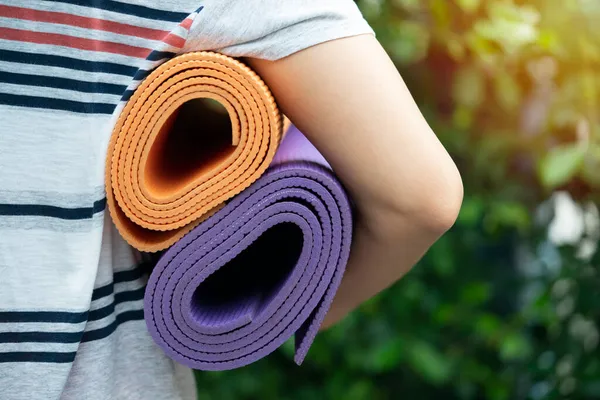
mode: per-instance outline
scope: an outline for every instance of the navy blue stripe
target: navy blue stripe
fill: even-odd
[[[147,70],[139,69],[135,74],[133,79],[136,80],[141,81],[145,79],[151,72],[151,70]]]
[[[94,310],[90,310],[88,320],[90,321],[94,321],[102,319],[114,313],[115,309],[115,303],[113,302],[108,305],[104,307]]]
[[[83,335],[83,331],[75,332],[39,332],[0,332],[0,343],[62,343],[66,344],[71,343],[76,343],[80,342]]]
[[[19,95],[7,94],[0,94],[0,104],[23,107],[45,109],[59,110],[89,114],[111,114],[117,104],[99,103],[90,103],[59,99],[43,97]]]
[[[0,204],[0,215],[11,216],[38,216],[49,217],[67,220],[77,220],[90,219],[96,214],[104,211],[106,207],[106,199],[95,201],[92,207],[67,208],[49,205],[29,204]]]
[[[134,310],[132,311],[128,311],[117,315],[115,320],[109,325],[103,328],[98,329],[85,332],[81,340],[82,343],[98,340],[102,339],[107,337],[115,331],[119,325],[129,321],[144,320],[144,310]]]
[[[125,322],[136,320],[143,320],[144,316],[143,310],[133,310],[118,314],[113,322],[105,327],[84,332],[83,331],[77,332],[0,332],[0,343],[57,343],[66,344],[84,342],[88,342],[105,338],[115,331],[118,326]],[[3,356],[7,353],[0,353],[0,360]]]
[[[120,304],[126,302],[135,301],[140,300],[144,298],[145,287],[141,287],[134,290],[115,293],[115,304]]]
[[[94,202],[92,207],[92,211],[94,214],[97,213],[104,211],[106,207],[107,202],[106,198],[103,198]]]
[[[123,319],[128,320],[128,315],[138,315],[140,312],[143,320],[143,310],[134,310],[117,314],[116,319],[109,325],[105,327],[85,332],[84,331],[72,332],[42,332],[38,331],[22,332],[0,332],[0,343],[23,343],[27,342],[44,343],[76,343],[82,341],[84,337],[88,337],[88,341],[96,335],[102,335],[111,329],[113,331],[119,323],[124,322]],[[89,311],[87,321],[96,321],[114,314],[116,305],[127,302],[141,300],[144,296],[145,286],[141,288],[115,294],[115,299],[111,304],[99,309]],[[12,322],[35,322],[22,320]],[[27,313],[19,313],[23,315]]]
[[[143,310],[134,310],[125,312],[117,315],[114,321],[106,327],[85,332],[82,336],[81,333],[44,333],[44,339],[48,339],[47,341],[37,340],[32,341],[39,342],[52,343],[56,342],[63,343],[76,343],[81,339],[81,343],[104,339],[115,332],[119,325],[131,321],[139,321],[144,319],[144,314]],[[0,363],[15,362],[66,363],[70,363],[74,361],[76,352],[2,352],[0,355]],[[39,339],[42,337],[38,337],[34,339]],[[18,342],[24,342],[22,339]]]
[[[144,298],[145,286],[135,290],[123,292],[115,294],[114,298],[114,302],[106,306],[89,312],[88,321],[93,321],[101,319],[106,317],[114,313],[116,305],[127,302],[132,301],[142,300]]]
[[[134,310],[118,314],[113,322],[105,327],[85,332],[67,333],[32,332],[28,333],[17,333],[17,335],[24,335],[12,342],[8,341],[2,341],[2,336],[5,333],[0,334],[0,342],[19,343],[27,342],[48,343],[76,343],[80,341],[83,343],[104,339],[114,333],[121,324],[131,321],[140,321],[144,319],[144,310]],[[2,352],[0,355],[0,363],[13,362],[35,362],[58,363],[69,363],[74,361],[76,352]],[[16,333],[7,333],[13,335]]]
[[[160,60],[173,58],[176,54],[172,52],[160,51],[153,50],[146,58],[146,60],[151,61],[158,61]]]
[[[142,81],[152,72],[149,70],[145,70],[141,69],[136,72],[136,73],[133,78],[133,80],[138,81]],[[122,101],[129,101],[129,100],[134,93],[134,90],[125,90],[121,98]]]
[[[36,53],[31,53],[8,50],[0,50],[0,60],[7,62],[58,67],[89,72],[104,73],[122,75],[131,77],[135,75],[139,68],[133,66],[123,65],[110,62],[101,62],[84,60],[62,56]]]
[[[92,301],[108,296],[113,293],[114,289],[114,287],[113,283],[111,283],[104,286],[94,289],[92,295],[91,299]]]
[[[73,363],[77,352],[7,352],[5,353],[0,353],[0,363],[15,362],[27,362],[50,363]]]
[[[65,332],[42,332],[38,331],[22,332],[0,332],[0,343],[60,343],[65,344],[89,341],[99,338],[104,338],[114,331],[119,324],[134,319],[143,319],[143,309],[141,310],[132,310],[117,314],[115,320],[105,327],[89,331]],[[102,317],[103,318],[114,313],[114,304],[111,304],[111,311]],[[94,320],[91,317],[93,310],[90,314],[90,321]]]
[[[113,276],[113,281],[115,284],[137,280],[144,275],[146,267],[147,267],[147,263],[144,262],[139,264],[136,268],[130,270],[120,271],[115,272]]]
[[[113,282],[98,288],[94,289],[91,300],[94,301],[101,298],[105,297],[113,293],[115,284],[127,282],[134,281],[142,277],[146,271],[146,263],[142,263],[135,268],[130,270],[114,272],[113,277]]]
[[[126,103],[130,99],[134,92],[133,90],[126,90],[123,94],[121,98],[121,101],[125,101]]]
[[[71,4],[110,11],[139,17],[149,19],[173,22],[181,22],[191,13],[169,11],[157,9],[139,5],[124,3],[112,0],[45,0],[48,1]]]
[[[0,82],[12,84],[31,86],[49,87],[87,93],[94,93],[119,95],[123,94],[127,86],[100,82],[89,82],[66,78],[26,74],[7,72],[0,72]]]
[[[143,298],[144,288],[134,290],[117,293],[112,304],[101,309],[82,312],[37,311],[8,311],[0,312],[0,323],[24,323],[28,322],[39,323],[67,323],[76,324],[89,320],[102,319],[100,318],[91,318],[93,312],[95,317],[106,311],[99,311],[112,308],[114,312],[114,305],[122,302],[139,300]],[[147,263],[142,263],[133,269],[114,273],[113,278],[114,282],[99,288],[95,289],[92,295],[92,300],[96,300],[100,298],[105,297],[113,293],[115,283],[121,283],[134,281],[142,277],[146,273]]]
[[[82,312],[68,312],[46,311],[5,311],[0,313],[0,323],[30,322],[51,323],[66,323],[75,324],[87,321],[88,311]]]

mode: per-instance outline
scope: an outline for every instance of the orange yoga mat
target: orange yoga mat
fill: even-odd
[[[281,141],[285,122],[267,86],[253,71],[241,62],[219,54],[208,52],[195,52],[178,56],[159,66],[142,82],[123,109],[115,125],[108,149],[106,173],[107,201],[112,218],[122,236],[134,247],[142,251],[153,252],[167,248],[222,206],[224,202],[239,193],[260,177],[269,165]],[[215,102],[221,105],[221,114],[213,109]]]

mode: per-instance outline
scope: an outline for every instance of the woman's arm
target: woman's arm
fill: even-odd
[[[358,207],[358,218],[348,267],[340,288],[323,327],[332,325],[361,303],[389,286],[404,275],[423,255],[426,251],[455,221],[462,201],[462,183],[455,165],[426,122],[392,62],[372,34],[328,42],[302,51],[278,61],[248,60],[271,88],[282,110],[322,153],[346,186]]]

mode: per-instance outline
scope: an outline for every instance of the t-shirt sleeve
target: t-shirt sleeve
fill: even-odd
[[[327,41],[364,34],[375,34],[352,0],[206,0],[201,3],[203,8],[193,22],[183,51],[213,50],[234,57],[250,57],[274,60],[282,58],[304,49]]]

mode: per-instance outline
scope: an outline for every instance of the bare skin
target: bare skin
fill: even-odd
[[[278,61],[252,59],[248,61],[271,88],[282,110],[323,154],[347,188],[357,205],[358,215],[350,259],[344,278],[322,328],[329,328],[362,303],[400,279],[424,254],[431,245],[455,222],[462,200],[463,190],[460,176],[455,165],[423,117],[393,63],[373,36],[365,35],[328,42],[302,51]]]

